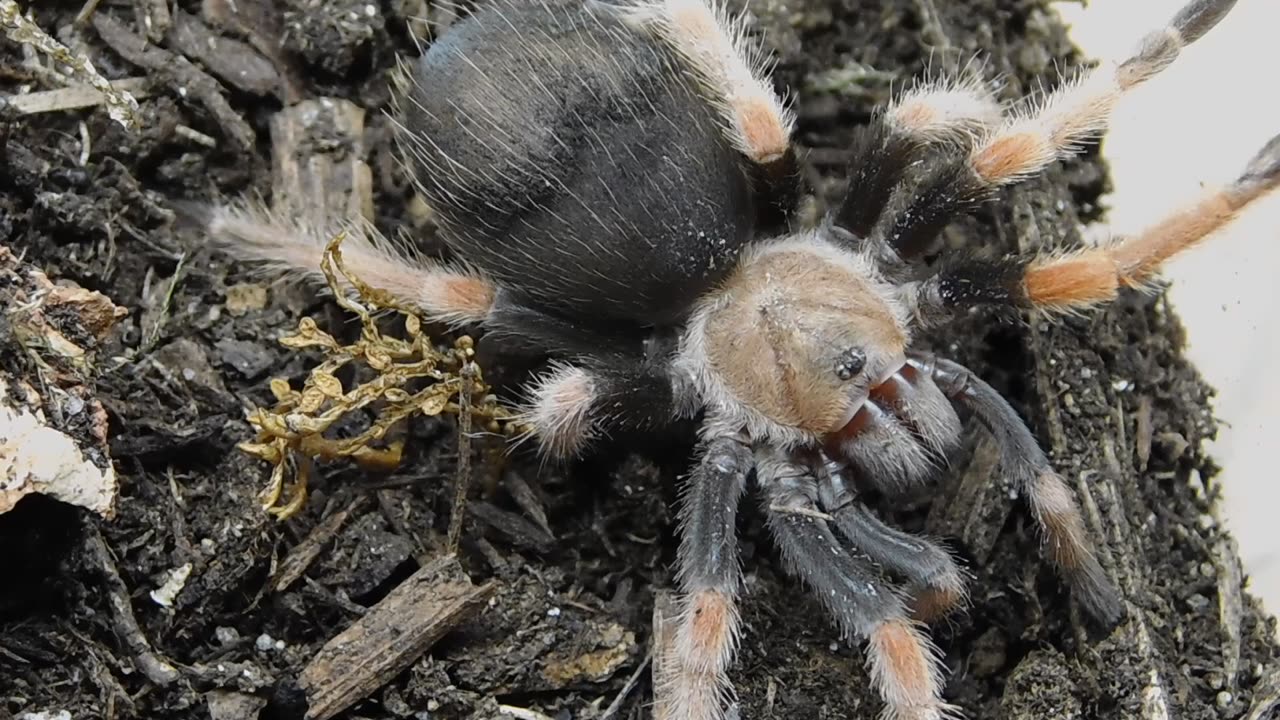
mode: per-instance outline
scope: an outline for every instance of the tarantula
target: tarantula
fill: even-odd
[[[963,573],[943,548],[885,525],[858,501],[857,487],[896,491],[919,487],[959,440],[958,405],[970,410],[996,436],[1006,473],[1031,506],[1053,561],[1087,612],[1112,625],[1125,614],[1121,597],[1096,559],[1075,499],[1010,404],[960,364],[911,351],[913,332],[980,305],[1062,312],[1083,311],[1146,283],[1168,257],[1191,247],[1280,182],[1280,136],[1265,146],[1238,179],[1133,238],[1049,255],[942,259],[930,269],[920,263],[944,225],[1100,135],[1119,96],[1158,73],[1227,14],[1235,0],[1192,0],[1166,26],[1143,37],[1132,57],[1090,71],[1009,116],[980,81],[964,78],[919,82],[856,132],[847,195],[816,228],[790,228],[799,187],[792,115],[769,81],[766,54],[714,0],[485,0],[406,66],[395,121],[406,165],[460,263],[429,262],[365,233],[348,240],[344,253],[353,271],[442,322],[474,325],[557,359],[548,372],[531,383],[525,420],[548,456],[573,457],[602,433],[702,415],[700,455],[683,491],[678,559],[683,611],[659,716],[704,720],[722,717],[733,692],[727,676],[739,631],[735,510],[752,475],[784,562],[816,593],[846,637],[865,641],[870,673],[891,718],[938,719],[954,711],[943,699],[940,662],[918,624],[942,617],[965,599]],[[211,214],[207,232],[238,255],[316,275],[326,236],[271,224],[237,209]]]

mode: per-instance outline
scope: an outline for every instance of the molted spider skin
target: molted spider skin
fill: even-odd
[[[678,322],[701,292],[729,271],[740,250],[753,236],[755,214],[745,162],[724,138],[719,117],[698,91],[697,83],[672,49],[628,25],[617,7],[564,0],[536,3],[503,1],[485,4],[430,46],[410,70],[408,94],[400,103],[401,141],[426,200],[438,213],[449,242],[467,261],[497,281],[507,294],[498,304],[517,304],[599,325],[622,320],[642,327]]]

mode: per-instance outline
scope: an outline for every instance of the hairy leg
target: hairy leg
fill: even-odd
[[[869,674],[886,703],[885,717],[891,720],[938,720],[954,715],[954,709],[941,700],[942,670],[936,651],[916,623],[909,618],[905,604],[868,560],[849,554],[829,528],[825,515],[817,508],[817,470],[809,461],[793,459],[778,450],[763,450],[757,460],[758,479],[763,491],[768,524],[786,565],[808,585],[830,613],[847,639],[865,639]]]
[[[1062,312],[1081,311],[1114,299],[1122,287],[1140,287],[1147,284],[1165,261],[1192,248],[1229,223],[1255,201],[1280,187],[1280,136],[1275,137],[1260,150],[1237,179],[1225,188],[1208,191],[1198,200],[1133,236],[1122,238],[1108,245],[1037,257],[1010,256],[995,260],[972,260],[944,263],[936,275],[912,287],[918,317],[925,322],[941,321],[956,312],[975,305],[1002,305]]]
[[[945,393],[958,403],[971,409],[995,437],[1001,451],[1002,467],[1022,496],[1029,502],[1034,516],[1041,529],[1049,555],[1072,589],[1075,597],[1091,615],[1109,626],[1114,625],[1124,617],[1124,605],[1119,592],[1099,563],[1072,490],[1055,471],[1029,429],[1009,404],[996,390],[959,364],[945,359],[912,358],[910,362],[922,371],[931,374]]]
[[[371,287],[385,291],[398,301],[417,308],[432,320],[457,325],[483,322],[493,306],[497,292],[494,285],[479,274],[444,266],[407,249],[398,247],[366,224],[329,228],[308,227],[276,218],[264,208],[243,205],[206,208],[183,206],[183,211],[211,243],[236,258],[253,262],[264,272],[316,283],[324,283],[321,262],[327,245],[340,230],[347,234],[340,248],[346,267],[358,278]]]
[[[1119,61],[1108,61],[1074,79],[1061,82],[1059,88],[1001,123],[989,127],[971,146],[935,159],[908,195],[898,197],[869,233],[871,240],[894,249],[906,260],[928,248],[942,229],[957,216],[975,209],[998,189],[1043,171],[1050,163],[1077,154],[1086,143],[1104,133],[1118,100],[1126,93],[1159,73],[1175,60],[1183,48],[1199,39],[1221,20],[1235,4],[1235,0],[1192,0],[1164,27],[1146,35],[1131,56]]]
[[[519,420],[529,428],[528,437],[537,441],[544,457],[564,459],[578,455],[595,439],[615,429],[661,427],[676,418],[676,392],[665,362],[653,362],[616,355],[580,357],[578,364],[556,363],[529,384]]]
[[[861,239],[877,237],[876,228],[898,214],[914,189],[905,187],[904,179],[912,173],[929,178],[947,164],[948,152],[967,147],[987,129],[999,123],[1002,117],[1001,108],[976,68],[967,68],[954,77],[940,76],[924,79],[896,98],[876,121],[857,130],[851,150],[850,183],[846,198],[835,217],[835,224]],[[890,260],[909,258],[918,251],[904,243],[891,244]]]
[[[1041,171],[1052,161],[1078,153],[1084,141],[1094,138],[1106,129],[1117,101],[1127,92],[1153,77],[1173,63],[1184,48],[1199,39],[1220,21],[1235,4],[1236,0],[1191,0],[1167,25],[1146,35],[1131,56],[1119,62],[1106,62],[1076,79],[1065,83],[1027,112],[1017,115],[992,132],[969,153],[969,163],[978,178],[993,186],[1009,184]]]
[[[726,672],[734,657],[739,629],[739,618],[736,600],[741,584],[735,529],[738,504],[753,463],[752,452],[740,436],[715,437],[706,442],[701,461],[687,480],[682,497],[678,576],[683,593],[674,640],[674,656],[657,681],[655,720],[720,720],[733,693]]]
[[[790,137],[795,119],[773,88],[768,75],[768,62],[763,48],[748,37],[742,18],[731,16],[723,5],[715,0],[645,0],[623,10],[634,23],[654,33],[680,54],[722,116],[727,138],[738,150],[755,163],[768,164],[782,159],[790,150]]]
[[[926,623],[937,620],[964,602],[966,593],[963,574],[950,554],[939,545],[924,538],[892,528],[877,517],[863,504],[857,501],[855,494],[844,478],[848,471],[835,461],[827,459],[818,475],[820,506],[831,518],[831,524],[850,545],[890,572],[907,580],[915,619]]]

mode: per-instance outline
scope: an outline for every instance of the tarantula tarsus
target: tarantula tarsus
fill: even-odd
[[[1029,503],[1052,559],[1084,608],[1106,623],[1119,622],[1125,606],[1092,551],[1076,500],[1014,410],[990,386],[954,362],[912,353],[912,332],[979,305],[1075,312],[1112,300],[1122,288],[1143,285],[1166,259],[1198,242],[1280,181],[1280,137],[1266,145],[1237,180],[1136,236],[1072,251],[989,260],[945,258],[929,271],[919,262],[946,223],[993,197],[997,190],[1039,172],[1101,132],[1118,97],[1161,71],[1232,9],[1234,0],[1193,0],[1166,25],[1144,37],[1131,57],[1093,69],[1013,114],[1007,114],[979,80],[924,81],[902,94],[856,134],[847,197],[817,228],[794,230],[778,220],[798,195],[792,116],[769,82],[764,53],[714,0],[484,0],[404,69],[404,91],[394,118],[407,167],[462,265],[424,261],[366,233],[347,240],[344,256],[355,273],[444,322],[476,325],[558,359],[532,386],[526,419],[547,455],[575,456],[601,433],[702,414],[700,456],[683,492],[678,560],[683,607],[672,670],[662,679],[660,716],[694,720],[722,718],[732,692],[727,676],[740,626],[736,604],[741,582],[734,537],[736,508],[753,473],[772,533],[787,565],[812,588],[847,638],[865,640],[868,668],[892,719],[945,717],[940,663],[919,625],[954,609],[965,597],[962,572],[944,549],[885,525],[858,501],[857,486],[897,491],[918,486],[957,443],[962,429],[954,404],[972,411],[998,439],[1005,472]],[[213,212],[208,233],[242,256],[316,274],[326,236],[276,225],[239,209]]]

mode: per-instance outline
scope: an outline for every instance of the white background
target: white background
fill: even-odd
[[[1280,193],[1275,193],[1238,220],[1232,228],[1171,263],[1164,276],[1172,281],[1171,300],[1188,329],[1190,357],[1218,393],[1214,413],[1224,424],[1210,451],[1225,471],[1216,479],[1224,490],[1223,514],[1240,547],[1252,590],[1273,614],[1280,610],[1280,485],[1275,463],[1280,450],[1280,340],[1276,312],[1280,307]],[[1112,167],[1115,191],[1107,200],[1110,229],[1117,233],[1136,231],[1208,186],[1224,184],[1236,176],[1255,151],[1280,130],[1280,64],[1274,48],[1280,33],[1280,3],[1275,0],[1241,0],[1216,29],[1186,50],[1172,67],[1132,93],[1123,103],[1102,149]],[[1124,57],[1144,32],[1165,25],[1187,0],[1091,0],[1086,8],[1073,1],[1055,5],[1071,26],[1073,39],[1091,57]]]

